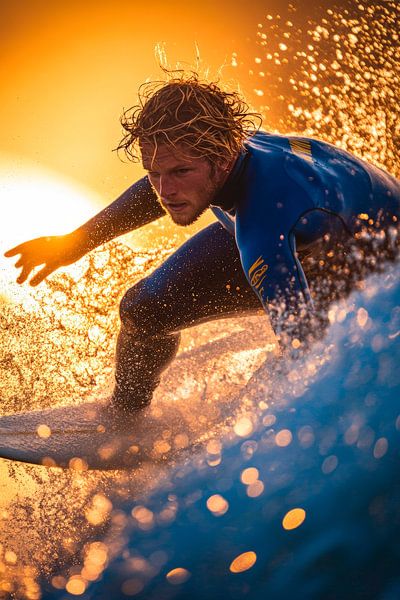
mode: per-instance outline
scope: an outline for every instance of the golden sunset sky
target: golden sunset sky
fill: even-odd
[[[137,88],[147,79],[159,79],[162,74],[157,63],[155,48],[160,44],[165,50],[169,64],[194,66],[198,47],[203,69],[209,69],[209,78],[215,79],[220,72],[222,84],[241,89],[256,110],[260,110],[260,99],[255,91],[255,82],[249,71],[257,70],[256,57],[260,50],[257,36],[270,13],[282,15],[282,22],[290,16],[290,3],[279,0],[251,0],[244,2],[203,0],[199,2],[179,0],[144,2],[132,0],[54,0],[22,0],[18,2],[2,2],[0,18],[0,101],[2,109],[0,113],[0,200],[5,218],[0,229],[0,241],[3,251],[13,244],[38,235],[67,232],[109,203],[144,173],[139,165],[121,161],[113,150],[120,141],[122,130],[119,121],[122,111],[137,103]],[[306,23],[316,13],[302,0],[296,0],[297,16]],[[271,107],[270,116],[274,114],[274,94],[268,95],[268,81],[264,81],[266,92],[263,102]],[[179,228],[167,225],[168,235]],[[184,239],[193,229],[183,234],[180,227],[179,237]],[[329,5],[328,0],[321,0],[318,5]]]
[[[203,63],[214,75],[224,62],[230,65],[233,51],[238,54],[238,68],[228,66],[223,72],[224,79],[238,81],[251,96],[251,86],[246,75],[249,62],[254,61],[257,23],[264,20],[269,9],[279,9],[279,2],[269,0],[244,2],[185,2],[181,0],[144,2],[123,0],[69,1],[24,0],[17,3],[1,3],[1,73],[0,154],[22,162],[26,160],[83,184],[101,196],[106,204],[142,173],[139,166],[122,163],[112,150],[119,141],[121,129],[119,119],[122,110],[135,103],[137,88],[147,78],[158,78],[160,74],[154,52],[156,44],[164,44],[170,63],[182,62],[193,63],[196,56],[195,43],[199,48]]]

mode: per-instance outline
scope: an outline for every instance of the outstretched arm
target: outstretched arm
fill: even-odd
[[[43,237],[25,242],[7,251],[4,256],[9,257],[21,254],[15,266],[22,269],[16,282],[21,283],[25,282],[36,267],[43,266],[30,281],[31,286],[37,285],[53,272],[60,267],[74,263],[87,253],[104,243],[123,234],[138,228],[155,220],[165,214],[149,181],[146,176],[134,184],[112,203],[76,230],[66,235],[58,236]]]
[[[157,219],[166,214],[158,200],[155,192],[151,185],[147,176],[145,176],[130,187],[124,192],[112,203],[79,228],[74,232],[83,239],[85,240],[85,253],[119,236],[141,227]]]

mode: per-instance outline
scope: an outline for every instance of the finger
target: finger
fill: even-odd
[[[14,266],[17,268],[24,266],[27,268],[29,266],[31,266],[23,259],[22,255],[17,261]]]
[[[11,257],[16,255],[17,254],[21,253],[21,250],[22,244],[21,244],[17,246],[4,252],[4,256],[7,257]]]
[[[29,282],[31,286],[35,287],[37,285],[52,273],[55,269],[56,268],[52,267],[47,266],[43,268],[32,278],[30,282]]]
[[[28,265],[24,265],[20,274],[17,279],[17,283],[21,284],[25,282],[29,275],[32,270],[32,267]]]

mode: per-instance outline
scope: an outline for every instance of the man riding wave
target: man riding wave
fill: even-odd
[[[126,133],[119,146],[133,160],[141,160],[147,175],[135,183],[111,204],[78,229],[66,235],[40,238],[23,243],[5,253],[9,257],[20,254],[16,267],[22,268],[17,282],[24,283],[36,267],[41,267],[29,281],[35,286],[61,266],[71,264],[95,248],[118,236],[143,226],[168,213],[176,224],[186,226],[194,222],[207,208],[211,208],[218,220],[193,236],[152,273],[127,291],[120,304],[121,327],[116,348],[115,385],[111,405],[131,412],[148,404],[164,370],[176,354],[182,329],[213,319],[248,314],[264,306],[283,347],[300,348],[323,329],[329,304],[350,292],[361,278],[396,256],[398,220],[400,216],[400,182],[387,173],[325,142],[304,137],[272,134],[259,130],[260,117],[249,109],[238,93],[224,91],[215,83],[202,82],[196,74],[173,73],[167,82],[147,84],[140,90],[140,104],[123,114],[122,123]]]

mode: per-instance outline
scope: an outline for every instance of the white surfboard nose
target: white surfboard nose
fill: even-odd
[[[122,469],[139,467],[143,462],[160,462],[164,464],[178,455],[183,448],[172,447],[164,438],[163,434],[167,428],[180,427],[177,423],[154,418],[145,411],[129,415],[116,415],[97,403],[86,403],[80,405],[18,413],[0,418],[0,457],[50,467],[72,468],[80,470],[95,469]],[[190,439],[184,450],[190,450]]]

